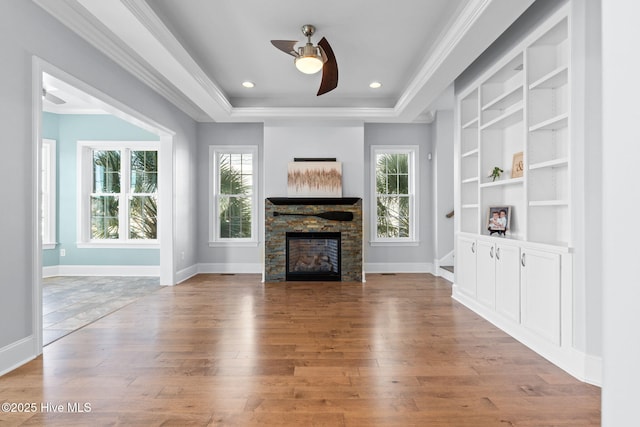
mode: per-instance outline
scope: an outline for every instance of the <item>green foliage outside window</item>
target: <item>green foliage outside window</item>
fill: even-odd
[[[221,238],[251,238],[252,228],[252,202],[253,164],[252,155],[247,153],[225,153],[219,155],[218,161],[219,187],[218,203],[219,227],[219,234]]]
[[[403,153],[386,153],[376,155],[376,185],[377,217],[377,237],[382,238],[403,238],[410,237],[410,204],[409,171],[409,154]]]
[[[122,171],[121,164],[122,151],[118,150],[93,150],[93,193],[91,197],[91,239],[119,239],[121,226],[119,222]],[[128,202],[128,212],[129,216],[128,233],[128,239],[157,239],[157,151],[130,151],[130,192]]]

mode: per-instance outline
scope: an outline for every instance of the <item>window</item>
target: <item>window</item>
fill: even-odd
[[[372,162],[371,169],[375,177],[372,181],[372,224],[376,224],[371,231],[371,244],[377,244],[390,243],[394,244],[405,243],[413,244],[417,243],[417,166],[416,162],[418,146],[373,146],[371,158]]]
[[[256,183],[257,169],[257,146],[210,146],[212,202],[210,220],[210,239],[211,245],[248,244],[253,245],[257,244],[257,229],[256,225],[257,199]]]
[[[80,142],[78,159],[80,163],[81,189],[78,204],[81,210],[79,235],[83,244],[117,244],[135,245],[137,244],[157,244],[158,167],[158,146],[142,146],[140,142]]]
[[[54,249],[56,245],[56,163],[56,140],[42,139],[41,177],[42,181],[41,186],[41,210],[42,245],[43,249]]]

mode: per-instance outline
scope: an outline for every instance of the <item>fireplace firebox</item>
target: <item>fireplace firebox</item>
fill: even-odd
[[[286,232],[286,281],[341,281],[341,232]]]

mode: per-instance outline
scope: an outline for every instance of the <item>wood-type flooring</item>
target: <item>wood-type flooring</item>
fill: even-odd
[[[199,275],[175,287],[165,287],[45,347],[43,355],[0,378],[0,426],[466,426],[600,426],[600,388],[580,382],[451,299],[451,283],[427,274],[368,275],[366,283],[340,282],[312,282],[260,283],[260,275]]]

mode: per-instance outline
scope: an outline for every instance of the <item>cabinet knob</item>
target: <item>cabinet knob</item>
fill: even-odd
[[[526,266],[525,259],[525,253],[522,253],[521,258],[521,264],[524,268]]]
[[[500,260],[500,249],[498,246],[496,249],[496,259],[499,260]]]
[[[472,253],[475,253],[475,242],[473,242],[471,246],[471,249]]]
[[[493,258],[494,256],[494,247],[491,247],[490,252],[490,258]]]

